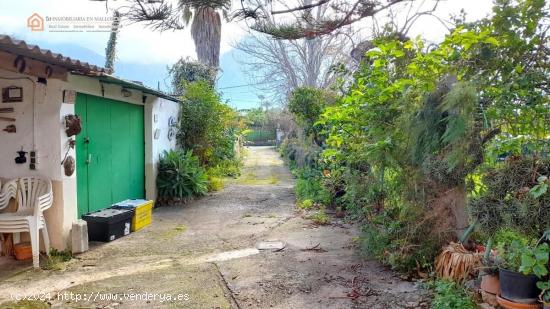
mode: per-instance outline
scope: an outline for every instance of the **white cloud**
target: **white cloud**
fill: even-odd
[[[72,43],[92,50],[101,55],[103,55],[109,33],[69,33],[31,32],[26,26],[26,18],[36,12],[44,16],[108,16],[112,13],[106,11],[105,2],[79,0],[81,1],[52,0],[44,1],[21,0],[17,1],[0,1],[0,31],[28,41],[50,41],[56,43],[63,42]],[[188,57],[195,58],[194,44],[188,29],[177,31],[156,32],[150,29],[144,28],[144,24],[135,24],[124,27],[121,31],[118,46],[119,51],[118,56],[121,60],[140,63],[157,63],[161,64],[172,63],[181,57]],[[492,0],[449,0],[442,1],[437,12],[438,16],[446,18],[451,14],[457,14],[461,8],[465,8],[470,20],[480,19],[491,12]],[[411,30],[411,35],[421,35],[430,40],[437,41],[445,34],[445,28],[441,26],[431,17],[423,17]],[[221,54],[232,50],[231,43],[239,40],[247,34],[242,24],[228,23],[223,22],[222,31]],[[119,7],[124,1],[109,1],[111,7]]]
[[[1,32],[32,42],[37,40],[44,41],[73,43],[92,50],[103,56],[109,33],[89,33],[85,32],[77,33],[31,32],[26,26],[26,18],[36,12],[43,16],[110,16],[111,13],[106,11],[105,3],[94,1],[72,1],[54,0],[42,1],[22,0],[17,2],[7,1],[0,1],[0,24]],[[118,46],[118,58],[125,61],[141,63],[172,63],[181,57],[189,57],[196,58],[194,45],[189,30],[171,31],[160,32],[145,28],[143,23],[124,26],[120,33]],[[222,54],[231,50],[230,41],[238,40],[246,34],[238,25],[224,23],[222,27],[222,37],[221,50]],[[110,6],[114,7],[122,5],[122,1],[111,1]]]
[[[444,20],[450,20],[450,15],[458,15],[463,8],[466,13],[466,21],[474,21],[485,17],[492,12],[493,0],[442,0],[434,14]],[[429,16],[426,16],[419,19],[411,28],[410,35],[413,36],[419,35],[428,40],[436,42],[441,40],[448,31],[442,24],[433,17]]]

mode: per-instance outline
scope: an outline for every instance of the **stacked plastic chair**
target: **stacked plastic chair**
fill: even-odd
[[[52,185],[50,180],[34,177],[26,177],[10,181],[3,186],[0,195],[0,210],[7,207],[11,198],[16,198],[17,208],[16,212],[5,212],[0,214],[0,233],[14,233],[29,232],[31,241],[33,260],[33,267],[39,268],[39,233],[42,232],[46,252],[49,254],[50,245],[46,222],[44,215],[44,211],[51,207],[53,203],[53,198]]]

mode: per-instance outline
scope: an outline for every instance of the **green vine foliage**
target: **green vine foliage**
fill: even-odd
[[[175,94],[182,95],[185,91],[185,87],[187,83],[200,82],[205,82],[213,86],[215,82],[217,74],[217,70],[202,63],[188,59],[181,58],[167,70],[171,78],[171,85]]]
[[[299,87],[292,92],[288,102],[288,110],[295,116],[298,123],[304,131],[306,136],[310,136],[319,144],[321,143],[319,134],[323,128],[317,123],[325,107],[333,103],[335,99],[333,94],[327,91],[310,87]]]
[[[178,145],[183,149],[192,150],[199,158],[203,165],[214,166],[225,160],[230,160],[235,158],[234,145],[238,131],[240,130],[237,113],[227,105],[222,103],[220,97],[211,84],[206,81],[199,81],[191,83],[186,83],[180,111],[180,117],[179,130],[177,134]]]
[[[473,174],[484,174],[496,169],[499,156],[523,155],[528,144],[529,155],[543,155],[547,151],[550,128],[550,104],[548,97],[547,36],[548,8],[543,0],[524,0],[520,1],[496,0],[493,17],[473,23],[460,23],[440,44],[427,47],[423,39],[397,40],[393,36],[378,38],[354,76],[353,83],[336,103],[325,107],[316,125],[323,127],[326,137],[322,158],[323,167],[330,171],[331,176],[341,178],[332,181],[340,190],[328,189],[332,192],[343,191],[336,199],[345,208],[366,217],[365,234],[371,241],[366,250],[381,258],[380,252],[390,256],[408,255],[405,265],[412,266],[414,260],[431,260],[438,250],[420,252],[423,243],[444,241],[445,218],[451,214],[442,212],[435,225],[428,219],[435,209],[434,201],[455,187],[462,187]],[[545,209],[536,206],[548,203],[532,196],[512,207],[519,209]],[[487,199],[487,211],[500,212],[501,201]],[[410,231],[424,231],[423,224],[431,226],[420,240],[413,236]],[[541,228],[533,220],[526,222],[530,234]],[[397,268],[401,262],[398,257],[384,260]],[[382,243],[385,250],[376,250],[372,234]],[[416,221],[398,215],[404,213],[416,213]],[[357,178],[369,189],[357,189]],[[540,184],[532,183],[528,189]]]
[[[434,283],[435,290],[435,294],[433,302],[431,307],[434,309],[449,309],[453,308],[468,309],[473,309],[478,308],[473,298],[463,287],[456,283],[452,281],[443,280],[439,280]]]

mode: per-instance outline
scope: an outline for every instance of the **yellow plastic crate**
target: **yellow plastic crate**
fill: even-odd
[[[132,218],[131,227],[132,232],[139,230],[151,224],[152,220],[152,212],[154,200],[127,200],[116,204],[114,207],[119,208],[130,209],[134,209],[134,213]]]

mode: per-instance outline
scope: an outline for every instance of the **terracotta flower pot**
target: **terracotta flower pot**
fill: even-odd
[[[489,293],[494,294],[499,294],[500,288],[500,284],[499,277],[496,275],[492,275],[489,274],[482,276],[481,287],[482,290]]]
[[[30,242],[22,242],[24,243],[19,243],[14,246],[15,256],[16,260],[20,260],[20,261],[32,259],[32,248]]]
[[[507,309],[540,309],[542,308],[542,304],[538,303],[529,304],[517,303],[503,298],[497,295],[497,300],[499,305],[504,308]]]

